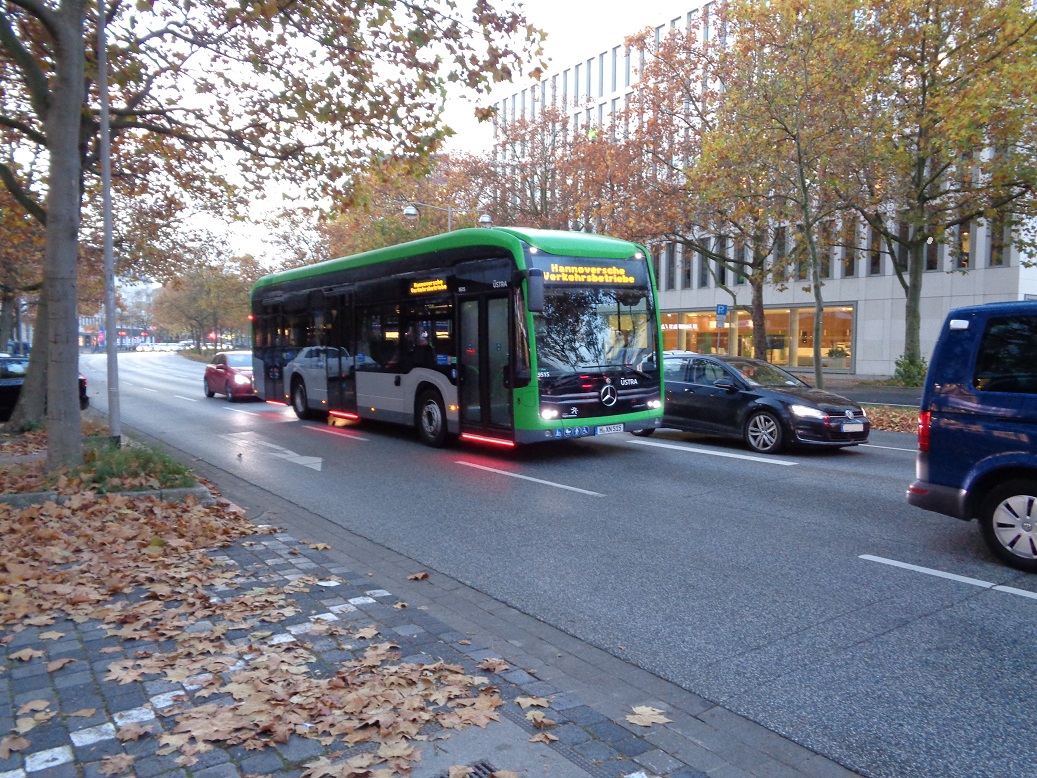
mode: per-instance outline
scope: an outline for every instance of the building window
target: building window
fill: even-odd
[[[1006,234],[1006,222],[1003,214],[998,214],[988,225],[988,263],[990,267],[998,267],[1008,265],[1008,256]]]
[[[726,286],[727,282],[727,247],[728,243],[726,237],[718,236],[715,242],[715,251],[718,256],[716,269],[718,286]]]
[[[971,239],[972,233],[971,220],[962,224],[959,228],[958,254],[956,267],[959,269],[966,269],[970,267],[971,263]]]
[[[787,253],[787,230],[785,226],[777,227],[774,234],[774,243],[772,253],[772,264],[771,269],[772,281],[777,284],[784,283],[787,277],[785,264]]]
[[[692,289],[692,261],[691,254],[682,247],[681,258],[681,280],[680,289]],[[670,244],[670,250],[674,252],[676,248],[675,244]]]
[[[736,279],[735,283],[740,285],[746,283],[747,279],[747,251],[745,245],[739,242],[735,246],[733,261],[734,266],[736,269]]]
[[[926,256],[926,262],[925,269],[928,271],[935,271],[940,269],[939,252],[939,245],[931,235],[927,240],[925,248]]]
[[[606,54],[602,52],[599,56],[598,79],[598,97],[604,97],[605,70],[605,62]]]
[[[585,94],[589,100],[592,96],[592,69],[593,59],[588,59],[586,62],[586,72],[585,76],[586,80],[585,87],[586,85]]]
[[[822,279],[826,279],[831,278],[831,262],[835,239],[835,223],[832,221],[825,221],[820,224],[818,254],[819,252],[819,274]]]
[[[574,106],[579,104],[580,98],[580,85],[582,64],[577,64],[574,69],[573,88],[573,102]]]
[[[698,264],[698,288],[707,288],[709,284],[709,267],[708,265],[709,259],[704,251],[697,251],[696,253]]]
[[[631,83],[631,50],[628,46],[625,51],[625,61],[624,65],[625,69],[625,74],[624,87],[630,87]]]
[[[882,256],[881,245],[882,237],[878,230],[873,227],[869,227],[868,258],[868,273],[873,276],[882,275],[883,270],[882,265]]]
[[[618,87],[618,64],[620,48],[621,47],[617,46],[612,49],[611,66],[611,92],[617,91]]]
[[[846,220],[843,224],[843,228],[841,240],[842,244],[842,277],[847,278],[856,276],[857,252],[857,225],[855,220]]]
[[[676,253],[673,244],[669,244],[666,251],[666,271],[665,288],[672,291],[675,287],[676,273]]]

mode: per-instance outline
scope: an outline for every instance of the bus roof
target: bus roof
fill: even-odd
[[[349,256],[271,274],[259,279],[253,289],[253,293],[268,286],[312,277],[335,271],[362,267],[410,257],[479,246],[502,248],[517,257],[522,270],[523,243],[552,255],[582,257],[599,257],[609,259],[631,258],[643,250],[639,245],[624,240],[596,234],[528,228],[495,227],[491,228],[467,228]]]

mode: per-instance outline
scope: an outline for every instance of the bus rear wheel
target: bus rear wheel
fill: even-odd
[[[432,447],[443,447],[447,441],[448,437],[445,409],[441,396],[437,391],[430,389],[422,392],[418,400],[416,410],[416,426],[418,434],[423,443]]]
[[[291,401],[293,409],[298,418],[304,420],[312,418],[312,413],[308,407],[308,399],[304,383],[300,379],[292,383]]]

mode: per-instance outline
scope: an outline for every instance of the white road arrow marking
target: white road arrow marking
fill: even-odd
[[[302,455],[266,440],[252,431],[247,431],[222,435],[223,438],[239,443],[248,444],[254,447],[262,447],[266,453],[273,457],[283,459],[318,471],[322,471],[322,458]]]

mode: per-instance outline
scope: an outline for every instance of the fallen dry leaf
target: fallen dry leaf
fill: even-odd
[[[148,727],[145,727],[136,722],[130,722],[119,729],[116,734],[117,738],[122,742],[135,741],[143,737],[153,734],[152,730]]]
[[[54,672],[68,665],[77,661],[76,659],[67,657],[54,660],[45,665],[48,672]]]
[[[503,660],[499,658],[488,658],[479,664],[478,667],[489,672],[499,673],[510,669],[509,665]]]
[[[415,573],[407,576],[407,580],[425,580],[429,579],[429,572],[424,572]],[[468,769],[467,767],[463,769]]]
[[[548,732],[544,731],[537,734],[528,739],[531,742],[541,742],[549,744],[558,740],[558,737]]]
[[[66,635],[64,633],[56,631],[47,631],[39,634],[39,638],[45,640],[59,640]]]
[[[636,725],[646,727],[656,724],[670,723],[672,721],[663,715],[663,711],[647,706],[633,707],[633,714],[626,716],[627,720]]]
[[[7,735],[0,739],[0,761],[4,761],[8,759],[12,753],[22,751],[30,746],[30,742],[19,735]]]
[[[396,609],[404,609],[408,607],[408,603],[402,601],[398,601],[391,606]]]
[[[135,757],[129,754],[120,754],[116,755],[110,755],[101,760],[100,772],[105,775],[110,776],[128,772],[133,765]]]
[[[331,549],[330,545],[326,543],[309,543],[308,546],[312,549],[322,551]]]
[[[528,697],[520,696],[515,699],[515,702],[524,709],[534,706],[541,707],[549,707],[549,700],[542,697]]]
[[[27,662],[31,661],[35,658],[41,657],[45,655],[45,652],[30,648],[28,647],[17,652],[10,654],[10,657],[19,661]]]
[[[545,712],[535,710],[533,711],[529,711],[526,715],[526,719],[532,722],[537,728],[545,729],[555,725],[555,721],[547,718]]]
[[[95,708],[90,708],[86,709],[81,709],[71,713],[67,714],[70,717],[88,717],[92,716],[96,713],[97,709]]]
[[[17,712],[19,716],[46,710],[50,707],[51,702],[41,699],[29,701],[20,706]]]

